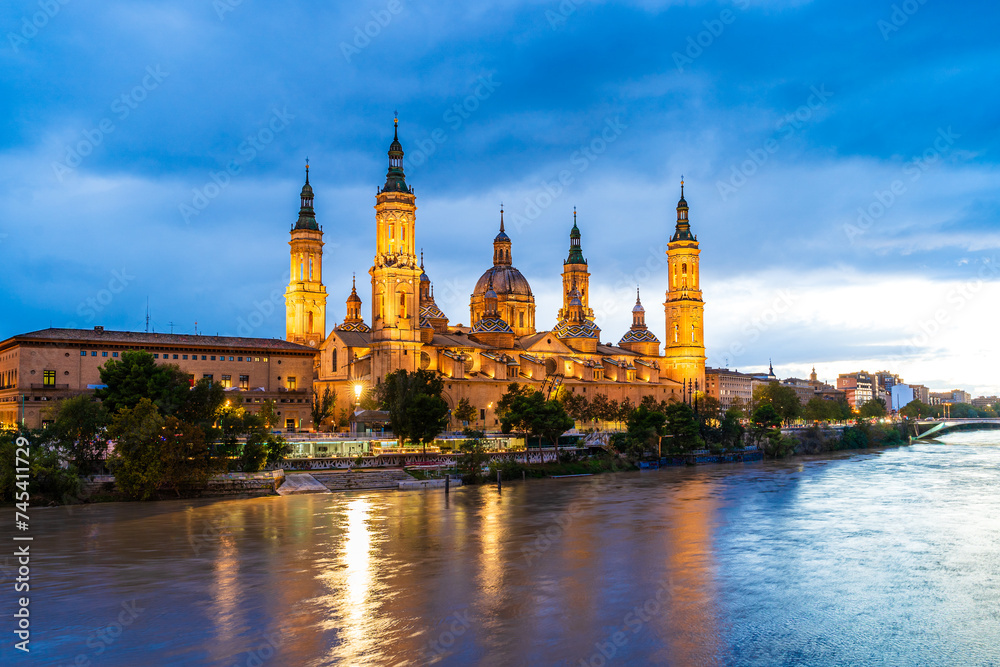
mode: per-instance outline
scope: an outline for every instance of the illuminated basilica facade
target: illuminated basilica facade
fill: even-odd
[[[538,324],[533,293],[527,280],[514,265],[514,250],[500,211],[499,231],[493,240],[493,264],[478,278],[470,298],[470,326],[453,326],[435,302],[432,283],[416,250],[416,206],[413,188],[406,183],[397,126],[388,154],[389,166],[384,186],[377,191],[375,206],[375,256],[369,271],[371,282],[367,323],[355,281],[347,299],[345,320],[325,336],[326,290],[322,282],[323,231],[316,222],[307,171],[298,220],[291,230],[291,277],[286,296],[286,340],[317,348],[314,385],[319,392],[328,387],[337,391],[339,408],[353,401],[358,385],[368,391],[395,369],[438,371],[445,377],[444,397],[453,409],[463,397],[479,410],[481,424],[490,429],[497,423],[493,408],[510,382],[526,383],[553,395],[553,390],[580,394],[590,399],[599,394],[618,401],[628,398],[637,405],[646,394],[659,400],[681,400],[690,388],[704,389],[703,301],[699,277],[699,244],[690,227],[682,183],[675,229],[667,248],[669,276],[664,307],[667,340],[661,343],[647,327],[637,288],[632,325],[615,344],[601,343],[601,330],[589,305],[590,275],[575,212],[568,254],[562,265],[562,306],[547,326]]]

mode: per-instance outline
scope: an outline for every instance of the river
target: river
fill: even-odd
[[[788,461],[683,468],[508,484],[498,493],[495,485],[426,492],[364,492],[252,499],[116,503],[32,510],[31,660],[12,649],[10,570],[4,588],[2,664],[85,665],[516,665],[1000,665],[1000,435],[995,431],[951,435],[940,443]]]

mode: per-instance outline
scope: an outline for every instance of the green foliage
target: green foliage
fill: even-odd
[[[104,406],[88,395],[81,395],[59,401],[52,414],[54,421],[45,430],[45,438],[53,446],[63,451],[67,459],[84,475],[97,473],[102,469],[109,445],[106,434],[108,415]]]
[[[401,369],[387,375],[379,387],[379,401],[389,413],[391,427],[401,442],[407,440],[414,443],[422,443],[424,447],[446,428],[448,423],[448,407],[446,402],[441,396],[443,389],[443,382],[439,374],[425,370],[419,370],[412,373]]]
[[[576,421],[585,422],[590,420],[590,403],[585,395],[567,391],[564,387],[560,392],[559,399],[568,415]]]
[[[763,440],[761,447],[764,455],[773,458],[783,458],[793,453],[796,445],[796,441],[793,437],[784,436],[778,431],[770,431]]]
[[[326,387],[321,397],[313,388],[312,395],[312,400],[311,413],[314,430],[319,431],[323,421],[328,417],[333,414],[335,409],[336,395],[329,387]]]
[[[163,434],[159,447],[159,463],[158,470],[160,477],[157,488],[172,488],[179,497],[182,489],[195,488],[202,488],[213,471],[209,458],[209,452],[204,433],[201,428],[181,421],[172,415],[164,420]]]
[[[941,406],[930,406],[915,399],[899,410],[900,415],[913,419],[934,418],[942,416]]]
[[[790,387],[783,386],[776,382],[771,382],[756,388],[753,393],[753,404],[759,407],[766,404],[773,407],[782,422],[787,423],[797,418],[801,411],[801,406],[797,393]]]
[[[52,501],[61,501],[79,496],[80,488],[80,480],[74,466],[65,466],[57,447],[49,443],[45,433],[38,431],[33,432],[23,429],[16,432],[6,431],[0,432],[0,502],[24,502],[30,499],[39,497]],[[24,451],[18,452],[17,440],[20,436],[28,440],[28,479],[18,479],[16,467],[24,467]]]
[[[617,406],[604,394],[596,394],[590,402],[589,416],[592,421],[610,421],[615,418]]]
[[[107,389],[100,389],[95,392],[95,396],[100,399],[109,414],[114,414],[123,409],[130,409],[136,407],[142,399],[149,399],[163,414],[174,414],[187,400],[190,387],[188,376],[175,365],[165,364],[158,364],[151,354],[143,350],[125,350],[119,360],[110,359],[99,370],[102,383],[107,385]]]
[[[754,410],[751,420],[749,439],[751,444],[760,447],[766,453],[768,444],[780,436],[781,417],[773,405],[769,403],[763,403]]]
[[[482,475],[482,467],[487,459],[485,434],[481,431],[465,429],[466,440],[459,447],[463,455],[457,460],[457,469],[464,483],[474,484],[479,482]]]
[[[725,449],[734,449],[739,448],[742,444],[745,429],[741,422],[742,416],[742,410],[736,407],[731,407],[726,412],[721,421],[720,426],[721,446]]]
[[[627,420],[627,436],[623,444],[626,452],[634,456],[641,455],[645,450],[658,455],[660,440],[666,430],[666,416],[661,412],[652,410],[645,404],[641,404],[638,408],[632,411]],[[622,450],[622,445],[617,447]]]
[[[514,389],[509,388],[501,400],[505,408],[501,414],[501,429],[503,433],[509,433],[514,430],[543,438],[558,448],[558,438],[566,431],[573,428],[574,422],[558,400],[546,400],[541,391],[523,391],[518,387]]]
[[[684,403],[673,403],[666,408],[664,414],[666,421],[666,432],[670,437],[669,451],[673,453],[684,453],[701,448],[704,444],[699,434],[699,425],[692,408]]]
[[[186,390],[185,399],[175,412],[175,416],[182,421],[198,426],[208,435],[211,431],[217,410],[226,402],[226,394],[221,384],[213,382],[206,378],[202,378],[196,382],[192,388]]]
[[[164,476],[160,454],[165,421],[154,403],[147,398],[141,398],[134,407],[124,407],[114,416],[108,431],[116,442],[114,451],[109,458],[109,464],[115,476],[118,489],[131,498],[146,499],[153,498]]]
[[[884,400],[880,398],[875,398],[864,403],[859,410],[859,413],[862,418],[880,418],[886,416],[886,406]]]
[[[453,415],[456,420],[460,421],[467,425],[467,423],[476,420],[477,410],[466,397],[459,400]]]
[[[274,465],[280,462],[290,449],[282,437],[272,434],[261,415],[248,412],[240,406],[224,405],[217,412],[216,416],[218,427],[219,438],[216,444],[216,453],[222,464],[230,469],[245,472],[257,472],[267,464]]]
[[[272,429],[280,424],[280,419],[277,413],[275,404],[272,399],[267,399],[262,405],[257,414],[267,429]],[[347,421],[345,417],[344,422],[345,427]],[[346,412],[346,407],[342,412]]]

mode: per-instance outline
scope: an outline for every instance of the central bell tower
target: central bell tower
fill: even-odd
[[[395,119],[394,138],[388,151],[389,165],[385,185],[377,192],[375,209],[376,213],[376,253],[370,273],[372,282],[372,373],[374,381],[379,382],[388,374],[398,369],[414,371],[418,368],[421,343],[420,336],[419,289],[421,271],[415,251],[415,196],[412,188],[406,185],[403,167],[403,150],[398,138],[398,118]]]

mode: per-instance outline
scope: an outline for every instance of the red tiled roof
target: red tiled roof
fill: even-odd
[[[278,339],[155,333],[116,331],[89,329],[72,329],[51,328],[17,335],[0,344],[0,346],[16,341],[35,341],[96,344],[113,344],[159,346],[208,347],[232,349],[253,349],[316,354],[316,350],[306,346]]]

